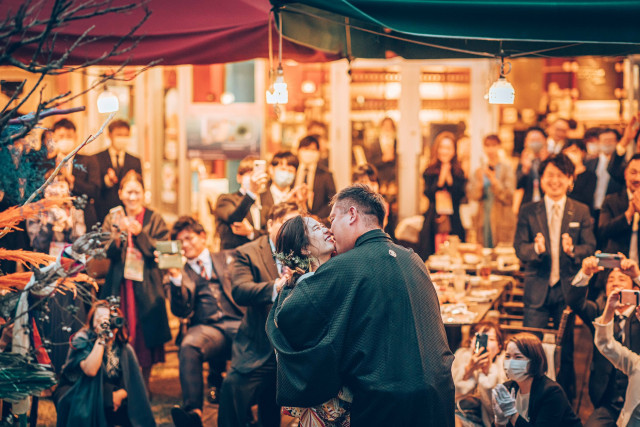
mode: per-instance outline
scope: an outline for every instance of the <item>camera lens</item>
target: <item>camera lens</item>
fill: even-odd
[[[124,322],[124,318],[119,316],[117,316],[111,318],[111,328],[120,328],[123,326]]]

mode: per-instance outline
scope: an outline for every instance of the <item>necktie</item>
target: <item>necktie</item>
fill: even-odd
[[[200,276],[206,280],[209,280],[209,276],[208,276],[203,262],[201,259],[197,259],[196,262],[196,263],[200,269]]]
[[[560,253],[560,245],[561,213],[559,204],[554,204],[552,207],[552,212],[549,231],[551,252],[551,268],[549,285],[554,286],[559,281],[560,277],[559,259]]]
[[[304,166],[303,169],[302,173],[303,179],[303,184],[307,184],[308,182],[308,175],[309,171],[308,167]]]
[[[633,217],[632,224],[632,233],[630,242],[629,255],[629,259],[633,260],[637,263],[639,259],[638,252],[638,227],[640,218],[640,214],[636,212]]]
[[[617,341],[622,343],[624,339],[624,330],[623,323],[626,319],[625,317],[619,314],[615,314],[614,327],[614,337]]]

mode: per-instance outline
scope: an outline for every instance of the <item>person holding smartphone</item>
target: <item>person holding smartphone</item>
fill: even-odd
[[[590,256],[583,260],[581,269],[572,281],[571,289],[568,294],[567,303],[590,329],[592,333],[596,333],[597,327],[593,322],[605,311],[605,302],[612,294],[639,289],[640,285],[640,270],[637,263],[623,256],[620,261],[619,268],[607,269],[600,264],[611,262],[611,257],[602,257]],[[587,425],[612,425],[620,415],[628,379],[625,373],[612,364],[595,343],[591,366],[591,373],[589,381],[589,397],[595,409],[586,422]],[[640,354],[640,321],[633,314],[635,308],[632,304],[624,306],[618,303],[615,307],[613,322],[613,332],[614,338],[631,351]],[[605,294],[592,301],[587,298],[590,278],[597,274],[601,275],[600,280],[606,281]]]
[[[452,366],[452,374],[455,387],[456,399],[456,417],[462,421],[465,426],[490,426],[494,417],[491,402],[491,390],[497,385],[507,380],[502,366],[504,355],[504,337],[499,325],[488,321],[483,321],[472,326],[470,346],[458,348],[455,354],[455,359]]]
[[[640,355],[621,344],[615,337],[615,324],[614,319],[619,309],[628,309],[621,303],[622,290],[615,290],[608,296],[603,315],[592,323],[595,329],[594,342],[600,353],[618,370],[627,377],[628,383],[624,397],[624,403],[617,419],[617,426],[633,426],[640,425]],[[633,317],[638,318],[640,314],[640,307],[632,305]]]

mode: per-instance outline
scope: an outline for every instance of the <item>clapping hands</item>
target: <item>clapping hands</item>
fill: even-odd
[[[494,411],[496,425],[501,426],[506,425],[511,417],[517,413],[515,405],[515,389],[512,389],[511,394],[503,384],[498,384],[492,391],[492,403]]]

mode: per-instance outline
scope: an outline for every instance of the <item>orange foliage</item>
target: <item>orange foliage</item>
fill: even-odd
[[[27,219],[36,217],[40,213],[54,206],[58,206],[70,202],[75,198],[69,197],[50,197],[52,198],[45,199],[22,206],[15,206],[0,212],[0,230],[8,228],[8,231],[20,230],[17,226],[20,222]]]
[[[22,290],[27,284],[31,278],[33,272],[21,272],[19,273],[8,274],[0,277],[0,289],[11,290]]]
[[[17,262],[25,266],[31,265],[36,266],[45,264],[49,264],[50,262],[55,261],[55,257],[43,253],[33,252],[21,250],[12,250],[0,248],[0,259]]]

